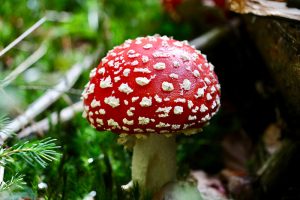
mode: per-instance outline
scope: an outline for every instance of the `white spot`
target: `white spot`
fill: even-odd
[[[126,100],[124,100],[124,104],[127,105],[130,103]]]
[[[140,103],[141,106],[144,107],[150,107],[152,104],[152,98],[151,97],[147,98],[149,97],[143,97],[141,102]]]
[[[96,99],[93,99],[91,103],[91,108],[94,108],[101,105],[99,100],[98,102]]]
[[[171,128],[171,129],[176,130],[180,129],[180,126],[182,125],[177,124],[173,124]]]
[[[131,130],[130,129],[124,126],[122,126],[122,130],[127,131]]]
[[[87,94],[89,94],[94,93],[95,85],[96,84],[91,83],[93,84],[90,84],[87,90]]]
[[[168,97],[164,98],[164,101],[170,101],[170,99],[171,98]]]
[[[127,115],[129,116],[133,116],[134,114],[132,111],[136,110],[134,109],[136,108],[132,107],[131,108],[127,110]]]
[[[151,80],[145,77],[137,77],[135,80],[138,85],[143,86],[149,84],[149,83]]]
[[[191,109],[192,108],[194,104],[193,103],[191,100],[188,100],[188,108]]]
[[[114,60],[110,60],[108,63],[109,66],[112,67],[114,66]]]
[[[186,99],[182,98],[178,98],[173,101],[176,103],[180,102],[181,103],[185,103],[186,101]]]
[[[193,109],[192,110],[193,113],[197,113],[197,112],[199,109],[199,107],[197,106]]]
[[[209,79],[206,77],[205,76],[204,81],[208,84],[212,83],[211,82],[210,79]]]
[[[82,116],[83,118],[87,118],[87,112],[85,111],[83,111]]]
[[[158,58],[166,58],[171,56],[167,53],[163,52],[156,51],[158,52],[154,52],[153,55],[152,53],[153,57]]]
[[[200,112],[204,113],[204,112],[208,110],[208,109],[203,103],[200,108]]]
[[[214,71],[214,65],[210,63],[209,62],[209,67],[210,71]]]
[[[138,53],[134,54],[129,54],[128,57],[131,58],[136,58],[140,56],[140,54]]]
[[[158,128],[164,128],[172,126],[171,125],[167,123],[162,122],[158,122],[160,123],[155,126]]]
[[[132,102],[134,102],[138,100],[140,98],[138,97],[132,97]]]
[[[136,60],[135,59],[132,63],[131,61],[131,66],[135,66],[139,64],[140,63]]]
[[[94,77],[96,74],[96,72],[97,68],[95,68],[92,70],[91,71],[89,75],[90,78]]]
[[[108,96],[110,97],[106,97],[104,100],[105,103],[109,105],[113,108],[118,107],[120,105],[120,101],[119,98],[117,98],[113,96]]]
[[[140,117],[138,118],[139,124],[140,125],[148,125],[146,124],[150,123],[150,119],[146,117]]]
[[[153,129],[146,129],[146,132],[155,132],[155,130]]]
[[[200,72],[197,70],[195,70],[194,69],[193,74],[195,77],[199,77],[200,76]]]
[[[114,76],[114,81],[117,82],[121,80],[120,76],[116,76],[115,78]]]
[[[94,124],[94,119],[91,117],[89,117],[89,120],[91,124]]]
[[[129,87],[127,83],[122,83],[119,87],[118,89],[119,91],[124,93],[129,94],[133,92],[133,89],[130,87]]]
[[[179,75],[178,77],[178,74],[174,73],[172,73],[168,76],[171,78],[178,79]]]
[[[147,63],[149,60],[150,59],[146,56],[142,56],[142,61],[143,63]]]
[[[144,49],[149,49],[153,47],[153,45],[149,43],[143,46]]]
[[[183,43],[179,41],[177,41],[173,42],[174,45],[180,47],[184,46],[183,45]]]
[[[103,119],[97,118],[96,119],[96,123],[101,126],[104,125]]]
[[[125,77],[129,77],[128,76],[130,72],[130,69],[126,68],[128,69],[124,69],[123,74]]]
[[[115,128],[119,127],[119,124],[115,121],[113,119],[109,119],[107,122],[109,127],[110,126],[111,126]]]
[[[190,80],[186,79],[184,79],[182,84],[180,84],[181,88],[184,90],[190,90],[191,84]]]
[[[197,53],[193,53],[192,56],[192,60],[195,61],[199,58],[199,57]]]
[[[140,133],[145,132],[143,130],[139,128],[135,128],[134,131],[135,132],[140,132]],[[137,134],[139,135],[141,134]],[[138,137],[138,136],[137,135],[137,137]]]
[[[99,109],[99,113],[102,115],[104,115],[106,113],[104,109]]]
[[[154,70],[155,69],[158,70],[162,70],[166,68],[166,67],[165,63],[161,62],[159,62],[153,65]]]
[[[178,115],[179,114],[183,113],[183,107],[181,106],[175,106],[174,109],[174,114]]]
[[[140,40],[136,40],[135,44],[141,44],[143,42]]]
[[[188,118],[188,120],[193,121],[191,120],[196,120],[197,118],[197,116],[195,116],[189,115]]]
[[[101,88],[105,88],[112,87],[111,77],[109,76],[105,78],[100,81],[100,86]]]
[[[102,61],[102,65],[103,65],[109,60],[105,57],[103,59],[102,57],[101,63]]]
[[[157,101],[155,102],[161,103],[162,102],[162,98],[161,98],[156,94],[154,97],[154,99]]]
[[[213,97],[209,94],[211,93],[207,93],[206,98],[207,100],[211,100],[212,98]]]
[[[122,119],[124,120],[122,120],[124,124],[129,125],[133,125],[134,123],[134,121],[133,120],[129,120],[125,118]]]
[[[214,100],[211,106],[212,109],[214,109],[217,105],[215,101]]]
[[[181,59],[185,62],[185,61],[189,61],[190,59],[188,55],[186,54],[188,53],[184,53],[180,55]]]
[[[148,68],[134,68],[134,72],[148,73],[152,73],[151,72]]]
[[[213,86],[210,88],[211,92],[212,93],[216,92],[216,88]]]
[[[169,113],[172,108],[173,107],[160,107],[154,112],[160,112]]]
[[[217,105],[220,105],[220,99],[219,95],[215,95],[217,96],[215,97]]]
[[[204,88],[198,88],[197,93],[197,95],[195,95],[195,98],[203,97],[204,95]]]
[[[180,66],[180,62],[176,61],[173,61],[173,66],[176,68]]]
[[[120,73],[120,70],[121,72],[123,68],[121,67],[116,71],[114,71],[114,73],[115,75]]]
[[[202,118],[201,117],[201,121],[205,122],[203,121],[209,121],[211,117],[210,116],[208,113],[207,115]]]
[[[167,82],[163,82],[162,85],[162,90],[165,91],[170,91],[174,90],[174,87],[172,83]]]

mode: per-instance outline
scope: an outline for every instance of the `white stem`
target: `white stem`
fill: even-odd
[[[0,166],[0,187],[3,183],[4,177],[4,172],[5,168],[2,166]]]
[[[176,148],[175,137],[166,137],[165,135],[155,134],[151,134],[145,139],[137,139],[134,148],[133,152],[132,165],[132,178],[133,182],[137,182],[142,191],[147,192],[155,193],[163,186],[167,183],[176,179]]]

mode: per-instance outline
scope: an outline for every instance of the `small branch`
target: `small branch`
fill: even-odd
[[[240,24],[240,20],[238,19],[234,19],[230,21],[229,25],[218,27],[217,27],[198,37],[194,39],[189,42],[190,44],[195,46],[196,49],[202,49],[206,48],[218,40],[227,33],[232,29],[230,28],[236,27]]]
[[[0,52],[0,57],[2,56],[16,45],[19,43],[26,37],[39,27],[45,22],[47,21],[47,18],[45,17],[43,17],[33,25],[22,34],[6,47],[1,51]]]
[[[17,136],[19,138],[23,138],[33,133],[46,131],[49,130],[49,119],[51,123],[51,124],[55,125],[59,122],[65,122],[73,118],[76,113],[84,111],[83,110],[83,104],[81,101],[72,105],[61,110],[59,113],[55,112],[50,115],[50,119],[46,118],[22,130]]]
[[[94,54],[85,58],[83,62],[75,64],[65,75],[60,81],[54,88],[49,90],[42,96],[29,106],[25,112],[16,118],[9,124],[3,129],[9,130],[12,132],[16,132],[25,126],[38,115],[46,109],[59,98],[62,94],[66,92],[72,87],[79,77],[84,70],[88,69],[96,58],[98,52]],[[0,130],[0,143],[2,144],[6,139],[12,135],[12,133],[4,133]]]
[[[46,51],[46,47],[45,45],[41,45],[38,49],[23,62],[14,70],[8,75],[4,78],[4,80],[0,82],[0,87],[4,88],[8,85],[14,80],[22,73],[32,65],[36,62],[43,56],[45,55]]]

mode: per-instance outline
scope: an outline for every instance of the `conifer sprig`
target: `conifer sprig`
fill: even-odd
[[[1,147],[0,150],[0,160],[2,161],[1,165],[2,165],[8,162],[12,162],[14,161],[13,157],[18,156],[25,160],[27,162],[32,165],[36,162],[40,165],[40,166],[45,167],[47,166],[47,162],[51,162],[52,161],[57,160],[60,154],[56,150],[61,147],[55,144],[56,139],[49,138],[45,138],[45,139],[37,141],[27,141],[23,143],[19,143],[12,146],[13,147],[5,148]]]

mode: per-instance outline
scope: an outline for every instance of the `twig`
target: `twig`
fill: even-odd
[[[23,62],[14,70],[8,75],[6,76],[4,80],[0,82],[0,87],[4,88],[8,85],[14,80],[23,72],[27,69],[37,61],[43,56],[44,56],[46,52],[46,48],[45,44],[43,44],[31,55]]]
[[[81,101],[63,109],[58,113],[59,112],[55,112],[50,115],[50,119],[46,118],[22,130],[17,136],[18,138],[22,138],[27,136],[31,134],[31,133],[40,132],[46,131],[49,130],[49,119],[51,123],[51,124],[55,125],[59,122],[65,122],[73,118],[74,115],[79,112],[83,111],[83,104]]]
[[[30,34],[45,22],[47,21],[47,18],[45,17],[43,17],[33,25],[22,34],[6,47],[1,51],[0,52],[0,57],[2,56],[12,48],[20,42],[26,37]]]
[[[229,25],[218,27],[215,28],[200,36],[194,39],[189,42],[190,44],[196,46],[194,47],[198,49],[202,49],[206,48],[217,40],[218,40],[227,33],[232,29],[230,28],[236,27],[238,26],[240,22],[239,19],[234,19],[230,21]]]
[[[99,52],[85,58],[83,62],[75,64],[65,75],[61,80],[54,88],[49,90],[42,96],[29,106],[25,112],[16,118],[9,124],[4,128],[12,131],[10,132],[16,132],[26,125],[39,114],[49,107],[52,103],[56,101],[63,93],[68,91],[74,84],[84,70],[88,69],[96,58]],[[11,133],[7,134],[0,131],[0,144],[2,144],[6,139],[12,135]]]

